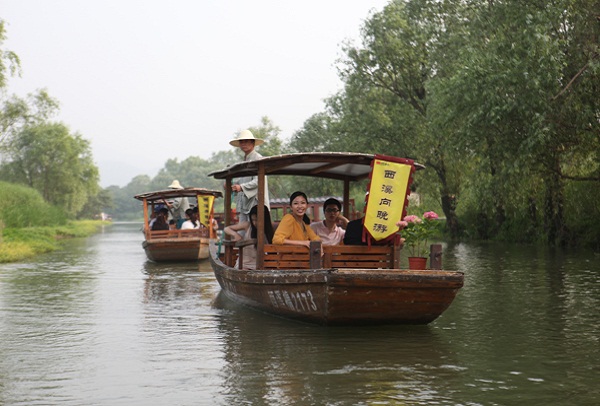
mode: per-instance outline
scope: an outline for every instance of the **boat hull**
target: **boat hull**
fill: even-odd
[[[187,239],[168,239],[146,240],[142,244],[148,259],[157,262],[186,261],[196,261],[208,258],[209,254],[209,238],[189,238]]]
[[[461,272],[438,271],[385,270],[363,269],[267,270],[252,271],[235,269],[227,266],[214,255],[209,255],[210,260],[217,279],[226,296],[239,303],[273,315],[324,325],[412,324],[428,324],[440,316],[450,305],[463,283],[464,276]]]

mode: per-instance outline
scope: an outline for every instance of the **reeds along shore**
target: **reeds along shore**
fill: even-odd
[[[111,224],[110,222],[97,220],[80,220],[76,221],[69,221],[67,224],[59,226],[15,228],[4,228],[0,230],[0,263],[18,262],[35,256],[44,253],[53,251],[60,248],[60,241],[66,238],[76,238],[87,237],[97,232],[100,226]]]

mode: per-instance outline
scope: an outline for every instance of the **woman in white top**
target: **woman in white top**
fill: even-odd
[[[186,212],[186,216],[188,216],[188,220],[182,223],[181,228],[182,230],[191,229],[196,229],[200,228],[200,223],[198,219],[198,211],[197,207],[194,207],[194,209],[188,209]]]
[[[250,221],[245,221],[225,227],[224,230],[225,234],[229,235],[232,241],[252,240],[257,238],[257,230],[256,226],[257,218],[257,206],[253,206],[249,213],[249,217]],[[255,244],[251,244],[243,247],[243,263],[240,268],[239,257],[235,268],[242,269],[248,269],[252,270],[256,269],[256,241]],[[265,224],[265,235],[266,243],[271,244],[274,232],[270,215],[269,209],[264,206]],[[238,233],[243,230],[243,237]]]

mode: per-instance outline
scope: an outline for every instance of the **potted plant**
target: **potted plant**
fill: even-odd
[[[428,241],[437,228],[437,224],[438,215],[432,211],[424,213],[422,218],[415,215],[408,215],[396,224],[400,228],[401,236],[405,239],[404,246],[409,250],[409,269],[426,269],[427,257],[429,252]]]

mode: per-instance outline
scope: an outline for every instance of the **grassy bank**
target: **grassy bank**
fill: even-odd
[[[94,220],[69,221],[67,215],[59,208],[48,204],[36,190],[25,186],[0,181],[0,263],[15,262],[43,253],[59,249],[61,238],[86,237],[94,234],[101,225],[110,223]]]
[[[6,228],[0,231],[0,263],[17,262],[34,256],[39,254],[53,251],[60,248],[61,240],[68,238],[88,237],[96,232],[100,226],[111,223],[98,220],[84,220],[80,221],[69,221],[65,225],[38,227],[14,228]]]

